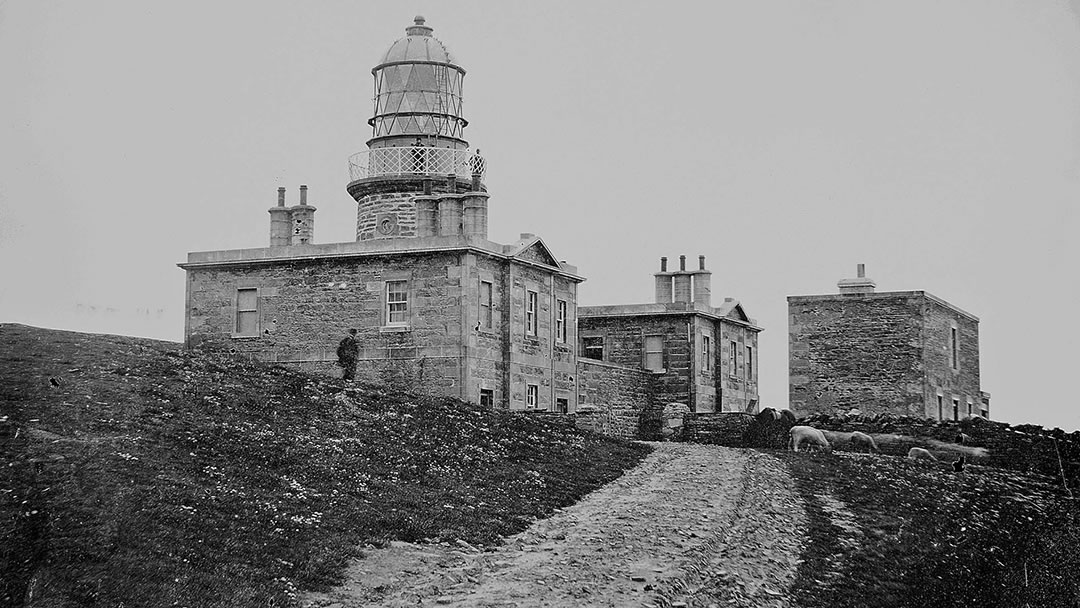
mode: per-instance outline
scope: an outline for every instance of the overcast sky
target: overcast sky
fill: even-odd
[[[1035,1],[533,2],[190,2],[9,0],[0,6],[0,322],[182,340],[185,273],[174,265],[194,251],[266,246],[277,186],[287,186],[290,205],[306,183],[316,212],[315,242],[354,241],[356,205],[346,192],[347,160],[370,136],[372,66],[419,12],[465,69],[466,138],[487,157],[491,240],[511,243],[521,231],[535,233],[588,279],[578,291],[581,305],[651,302],[659,257],[707,255],[715,302],[733,296],[761,326],[761,405],[787,407],[787,296],[830,293],[863,262],[880,291],[924,290],[980,317],[982,388],[992,393],[992,418],[1080,429],[1075,384],[1080,296],[1077,202],[1080,198],[1080,23],[1075,2]]]

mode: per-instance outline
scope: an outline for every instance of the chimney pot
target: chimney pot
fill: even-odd
[[[661,265],[660,270],[662,272],[666,272],[667,270],[667,257],[661,257],[660,260]]]
[[[684,255],[680,255],[680,271],[685,271],[686,269],[686,256]]]
[[[699,268],[700,270],[704,270],[706,269],[705,262],[705,256],[703,255],[699,255]]]
[[[278,190],[278,203],[277,203],[279,207],[284,207],[285,205],[286,191],[286,187],[279,187]]]
[[[876,284],[873,280],[865,277],[865,264],[857,264],[857,278],[851,279],[842,279],[837,283],[840,293],[846,295],[857,295],[871,294],[875,292]]]
[[[307,195],[308,185],[300,185],[300,200],[299,205],[307,205]]]

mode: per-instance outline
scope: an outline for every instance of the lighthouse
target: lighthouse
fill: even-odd
[[[373,111],[370,119],[371,135],[366,149],[350,156],[348,192],[357,204],[356,240],[399,238],[469,234],[486,238],[487,195],[483,182],[487,162],[463,136],[468,123],[463,114],[463,85],[466,72],[420,15],[405,30],[406,35],[392,43],[372,70],[373,80]]]

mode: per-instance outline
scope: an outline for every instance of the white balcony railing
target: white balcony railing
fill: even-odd
[[[371,177],[421,175],[445,176],[452,174],[469,180],[473,174],[484,176],[486,168],[486,160],[470,149],[460,149],[406,146],[369,149],[353,155],[349,158],[350,181],[354,181]]]

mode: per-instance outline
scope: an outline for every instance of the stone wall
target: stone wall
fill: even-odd
[[[627,367],[642,369],[645,365],[645,337],[653,335],[663,336],[663,371],[650,372],[653,394],[657,403],[677,402],[690,404],[689,377],[692,352],[686,338],[688,317],[673,315],[642,316],[582,317],[579,321],[579,336],[602,336],[604,340],[604,361]]]
[[[807,296],[789,297],[789,405],[800,416],[816,413],[842,413],[856,408],[865,413],[889,413],[922,416],[925,408],[923,365],[923,299],[920,292],[903,292],[897,295],[875,294],[864,296]]]
[[[724,413],[691,413],[685,417],[681,441],[719,445],[731,447],[744,447],[744,437],[754,420],[754,415],[747,413],[728,412]]]
[[[979,348],[978,322],[969,316],[962,314],[932,298],[927,298],[925,306],[925,317],[923,366],[926,381],[925,408],[919,415],[930,418],[959,419],[973,414],[989,417],[982,413],[980,393]],[[956,366],[952,366],[951,347],[951,331],[955,327],[958,337]],[[938,394],[942,397],[940,412],[937,399]],[[959,405],[954,417],[954,399]]]
[[[356,241],[398,236],[413,237],[417,234],[417,213],[414,198],[423,193],[424,178],[417,176],[383,176],[373,179],[359,180],[348,185],[347,190],[357,203]],[[432,194],[451,193],[451,189],[446,177],[434,177],[431,181]],[[386,235],[378,230],[378,221],[388,215],[393,218],[395,229]],[[472,187],[468,180],[457,180],[454,184],[453,192],[458,194],[471,191]],[[487,190],[481,185],[481,191]]]
[[[965,446],[986,448],[989,452],[985,457],[973,459],[972,463],[1041,474],[1054,479],[1050,483],[1061,484],[1061,468],[1074,492],[1080,495],[1080,431],[1066,433],[1060,429],[1048,430],[1036,425],[1011,425],[975,417],[954,421],[890,415],[858,415],[852,416],[816,414],[799,420],[797,424],[806,424],[822,430],[845,432],[859,431],[870,434],[880,434],[878,443],[883,453],[901,456],[912,446],[925,447],[943,457],[954,457],[957,452],[946,449],[927,440],[933,440],[946,444],[957,445],[957,434],[962,432],[970,437],[965,442]]]
[[[646,364],[645,344],[648,336],[663,336],[662,370],[651,372],[652,393],[656,403],[685,403],[697,412],[726,411],[743,411],[756,406],[758,396],[756,362],[748,374],[745,363],[747,346],[751,346],[757,356],[757,332],[738,325],[695,314],[602,314],[595,312],[579,318],[579,337],[602,337],[604,344],[604,360],[627,367],[644,368]],[[710,355],[707,365],[704,355],[704,337],[710,338]],[[730,356],[732,342],[736,345],[735,367]]]
[[[539,387],[538,409],[547,410],[554,409],[559,399],[565,400],[568,411],[574,412],[576,394],[573,376],[576,371],[576,356],[572,348],[576,315],[576,284],[564,277],[554,277],[549,273],[532,266],[513,264],[508,267],[505,279],[508,290],[507,306],[509,323],[508,333],[509,347],[509,393],[511,409],[524,408],[526,404],[526,386],[533,383]],[[555,330],[558,300],[567,301],[567,340],[560,343]],[[532,334],[526,331],[527,296],[530,291],[537,294],[536,333]]]
[[[310,370],[336,373],[336,346],[348,328],[357,328],[360,347],[357,378],[403,384],[442,394],[458,395],[462,369],[461,352],[462,320],[457,302],[460,297],[459,253],[430,253],[399,257],[391,262],[385,258],[295,260],[287,262],[190,269],[188,273],[188,288],[186,342],[192,346],[212,340],[236,351],[265,360],[293,364]],[[385,314],[385,281],[409,280],[408,324],[400,327],[389,326]],[[238,289],[257,289],[254,330],[244,335],[237,331]]]
[[[716,324],[717,329],[713,348],[715,359],[714,369],[717,370],[715,392],[720,393],[714,410],[720,412],[756,412],[758,400],[758,371],[759,367],[758,332],[732,323]],[[753,354],[748,356],[748,346]],[[732,349],[734,344],[734,357]]]
[[[577,359],[577,378],[580,402],[577,409],[577,425],[606,435],[628,439],[643,438],[640,427],[642,414],[652,403],[650,391],[650,373],[639,369],[586,359]]]

